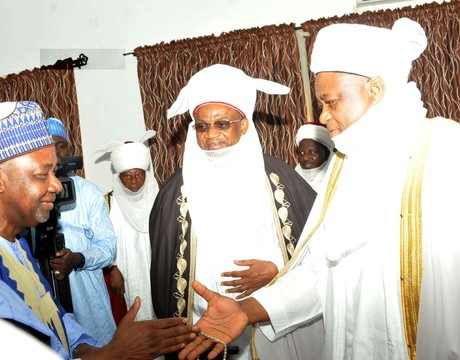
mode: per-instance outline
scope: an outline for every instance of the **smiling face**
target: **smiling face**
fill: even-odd
[[[228,147],[239,142],[240,138],[245,134],[248,128],[248,120],[242,116],[239,112],[225,104],[217,103],[212,103],[201,106],[194,114],[195,120],[195,126],[197,141],[201,149],[206,150],[216,150]]]
[[[321,72],[315,75],[315,93],[322,110],[319,121],[326,126],[332,137],[338,134],[350,126],[365,114],[374,103],[379,100],[381,94],[376,92],[375,83],[373,80],[363,76],[351,74],[335,72]]]
[[[33,152],[17,157],[2,163],[0,167],[0,206],[5,209],[10,219],[5,220],[10,222],[13,227],[24,228],[33,226],[47,221],[54,204],[56,193],[62,191],[62,185],[56,177],[54,173],[57,163],[56,151],[52,145]]]
[[[303,139],[299,144],[297,151],[298,162],[303,169],[314,169],[320,167],[328,158],[330,153],[328,149],[322,144],[312,139]]]

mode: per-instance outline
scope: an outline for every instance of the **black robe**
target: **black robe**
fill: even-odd
[[[179,215],[179,207],[176,200],[181,196],[181,188],[183,184],[182,169],[178,169],[168,180],[161,189],[157,196],[150,215],[150,224],[149,229],[152,255],[151,260],[151,288],[154,311],[158,318],[173,317],[177,310],[177,300],[174,294],[176,292],[177,282],[173,277],[177,270],[176,264],[179,247],[180,227],[177,219]],[[302,231],[313,204],[316,194],[312,188],[307,184],[301,176],[285,163],[278,159],[264,155],[265,168],[267,175],[274,173],[278,175],[281,183],[285,185],[284,191],[286,200],[291,204],[288,210],[288,217],[293,222],[292,229],[292,235],[296,243]],[[187,246],[184,257],[190,265],[190,247]],[[188,280],[189,276],[189,268],[188,265],[183,277]],[[186,236],[189,240],[191,227],[189,225]],[[187,219],[191,225],[190,217],[188,212]],[[187,316],[186,307],[182,316]],[[271,183],[273,191],[277,188]],[[189,293],[187,287],[185,294]]]

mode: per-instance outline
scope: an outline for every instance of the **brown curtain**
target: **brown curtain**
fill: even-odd
[[[428,117],[442,116],[460,121],[460,4],[459,0],[455,0],[449,3],[424,5],[413,8],[407,7],[398,10],[386,10],[374,12],[366,12],[360,15],[356,14],[340,17],[325,18],[303,23],[302,28],[311,35],[307,39],[307,51],[309,59],[317,32],[323,27],[335,23],[357,23],[390,28],[396,20],[402,17],[408,17],[418,22],[425,29],[428,39],[428,46],[420,58],[414,62],[411,77],[417,84],[422,93],[423,100],[428,110]],[[318,115],[317,106],[313,98],[316,117]]]
[[[151,46],[139,47],[133,51],[138,60],[138,73],[146,127],[157,130],[157,136],[152,148],[152,155],[157,179],[161,185],[171,175],[182,160],[182,149],[186,134],[186,127],[191,118],[187,115],[166,120],[166,110],[173,102],[181,89],[192,75],[206,66],[217,63],[228,64],[242,69],[251,76],[277,81],[292,88],[289,96],[271,96],[259,93],[254,119],[265,153],[281,158],[290,164],[294,164],[294,153],[295,131],[304,122],[306,111],[302,83],[299,56],[294,27],[290,25],[282,25],[230,32],[217,37],[211,36],[189,39]]]
[[[0,79],[0,101],[9,101],[32,100],[38,103],[43,110],[45,118],[51,117],[56,117],[63,121],[65,126],[70,140],[75,149],[75,155],[82,156],[82,150],[79,119],[76,88],[73,69],[53,69],[53,67],[46,67],[46,68],[27,70],[17,74],[12,74]]]

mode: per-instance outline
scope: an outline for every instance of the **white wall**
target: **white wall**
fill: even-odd
[[[41,65],[40,54],[42,49],[63,49],[54,53],[60,58],[79,54],[78,49],[119,49],[129,51],[140,45],[150,45],[160,42],[258,26],[293,22],[299,24],[309,19],[339,15],[355,12],[355,0],[171,0],[164,1],[141,0],[0,0],[0,48],[0,76]],[[96,149],[112,140],[137,139],[145,129],[136,69],[136,58],[127,55],[122,63],[117,58],[107,62],[109,69],[87,70],[76,70],[76,80],[86,172],[88,178],[96,182],[106,191],[110,186],[110,171],[107,163],[99,164],[94,163]],[[414,0],[409,4],[424,4],[430,0]],[[391,4],[391,7],[406,6],[408,2]],[[118,69],[113,69],[112,63],[122,64]],[[98,62],[96,53],[89,61]],[[44,57],[45,64],[54,62]]]

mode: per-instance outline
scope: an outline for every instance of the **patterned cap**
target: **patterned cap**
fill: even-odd
[[[0,162],[34,151],[53,144],[52,136],[48,133],[41,108],[37,103],[30,101],[20,101],[18,102],[0,102]]]
[[[46,125],[49,132],[51,136],[55,136],[60,137],[64,139],[68,142],[69,142],[69,140],[64,126],[61,120],[58,119],[53,117],[51,117],[46,120]]]

